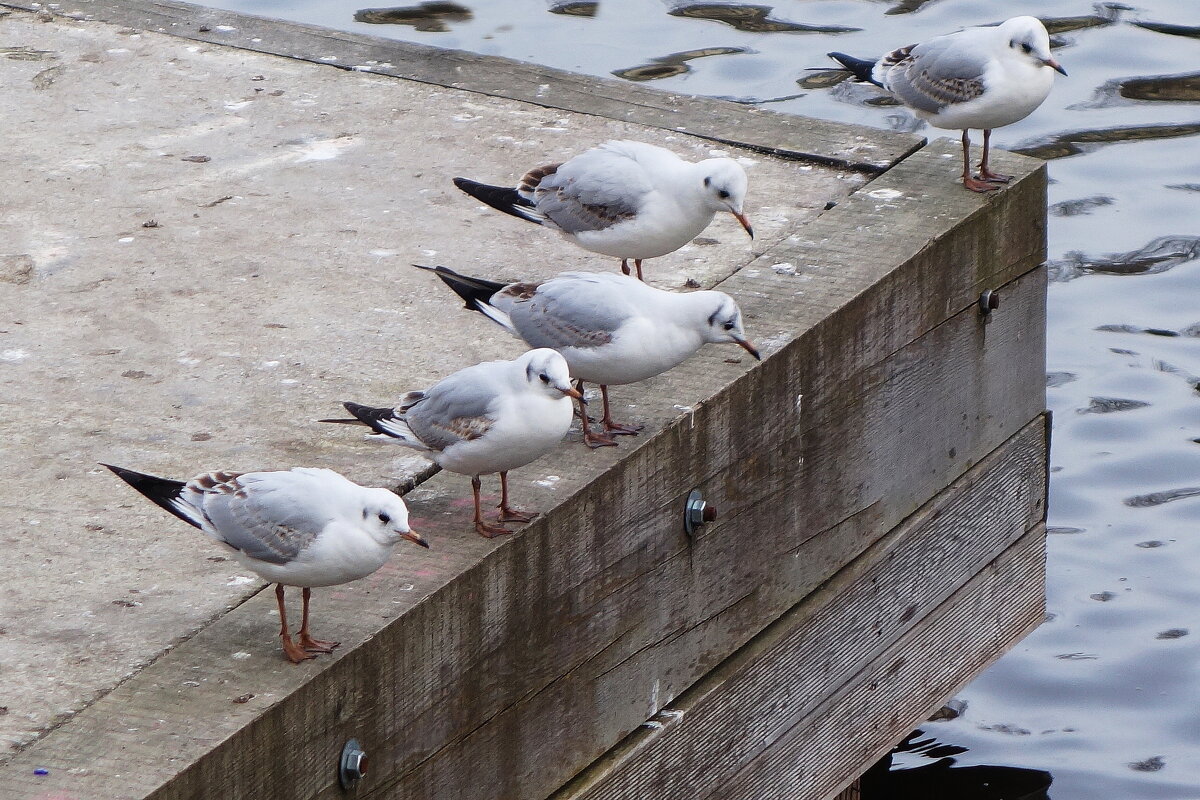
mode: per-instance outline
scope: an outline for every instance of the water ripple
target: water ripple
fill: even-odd
[[[1133,507],[1153,507],[1177,500],[1193,497],[1200,496],[1200,487],[1187,487],[1183,488],[1151,493],[1130,497],[1123,501],[1126,506]]]

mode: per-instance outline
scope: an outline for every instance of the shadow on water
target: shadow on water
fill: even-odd
[[[1200,236],[1183,235],[1161,237],[1134,251],[1106,256],[1089,256],[1079,251],[1069,251],[1063,258],[1047,262],[1050,281],[1062,282],[1074,279],[1089,273],[1099,273],[1115,275],[1157,274],[1194,260],[1200,257]]]
[[[862,29],[852,27],[805,24],[770,18],[771,6],[705,3],[679,5],[668,11],[671,16],[702,19],[725,23],[740,31],[756,33],[823,33],[830,34],[854,32]]]
[[[1170,35],[1194,38],[1200,38],[1200,26],[1189,26],[1165,23],[1138,21],[1132,22],[1132,24],[1138,27],[1160,33]]]
[[[1050,36],[1066,33],[1111,25],[1118,21],[1119,12],[1128,8],[1127,6],[1120,6],[1113,4],[1104,4],[1096,7],[1098,12],[1106,12],[1102,15],[1098,14],[1052,18],[1040,17]]]
[[[412,26],[415,30],[425,32],[448,32],[450,27],[445,22],[460,22],[472,20],[473,14],[470,9],[453,2],[446,2],[434,0],[413,6],[364,9],[355,12],[353,19],[357,22],[375,24],[395,24]]]
[[[916,730],[864,774],[860,783],[862,800],[1002,800],[1050,800],[1047,791],[1053,779],[1049,772],[1033,769],[992,765],[956,766],[957,761],[952,756],[966,752],[968,748],[938,743],[936,739],[925,737],[923,730]],[[938,760],[917,767],[895,768],[894,761],[899,754],[915,755]]]
[[[1091,130],[1074,131],[1059,133],[1042,140],[1012,148],[1013,152],[1048,160],[1066,157],[1088,152],[1098,146],[1123,142],[1176,138],[1200,134],[1200,122],[1191,123],[1119,127]]]
[[[1150,102],[1200,102],[1200,73],[1187,73],[1172,75],[1144,76],[1112,80],[1102,85],[1096,90],[1094,99],[1090,102],[1073,107],[1077,109],[1109,107],[1126,100]]]
[[[551,13],[571,16],[590,17],[594,17],[598,9],[599,3],[594,1],[583,1],[575,2],[568,0],[565,2],[557,2],[552,4],[547,10]]]
[[[1123,501],[1126,506],[1138,508],[1143,507],[1153,507],[1177,500],[1200,496],[1200,487],[1187,487],[1140,495],[1128,498]]]
[[[700,58],[723,55],[746,53],[749,49],[733,47],[713,47],[676,53],[651,59],[650,63],[613,71],[613,75],[631,81],[642,82],[667,78],[689,72],[690,68],[686,62]]]
[[[902,0],[900,2],[885,11],[885,15],[897,15],[914,13],[920,10],[925,6],[938,1],[936,0]]]

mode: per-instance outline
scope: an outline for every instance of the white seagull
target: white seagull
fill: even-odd
[[[633,258],[638,278],[642,279],[641,261],[671,253],[698,236],[721,210],[732,214],[753,238],[753,230],[742,210],[748,182],[744,169],[731,158],[711,158],[695,163],[687,162],[668,149],[636,141],[610,141],[559,164],[541,166],[527,172],[515,189],[482,184],[460,177],[452,182],[466,193],[497,210],[552,228],[588,251],[620,258],[623,274],[629,274],[628,260]]]
[[[961,130],[964,158],[963,185],[976,192],[991,191],[1012,178],[989,171],[988,160],[991,130],[1020,121],[1044,102],[1053,84],[1052,70],[1067,75],[1051,54],[1048,34],[1040,19],[1020,15],[995,26],[971,28],[898,49],[873,62],[835,52],[827,54],[848,69],[857,80],[870,82],[888,91],[923,120],[938,128]],[[983,129],[983,148],[978,178],[971,175],[969,129]]]
[[[141,494],[226,547],[241,564],[275,585],[285,657],[295,663],[332,651],[339,643],[313,639],[309,632],[310,588],[337,585],[367,576],[380,568],[402,538],[426,548],[428,543],[409,527],[407,509],[402,499],[387,489],[363,487],[330,470],[309,468],[245,473],[215,471],[203,473],[185,482],[161,478],[115,466],[103,464]],[[303,586],[303,614],[298,643],[289,633],[284,602],[284,586]]]
[[[607,387],[649,379],[676,366],[706,343],[736,343],[757,359],[761,357],[743,330],[740,308],[729,295],[716,291],[671,293],[622,275],[579,272],[563,273],[547,281],[506,284],[463,276],[444,267],[419,267],[432,271],[466,302],[466,307],[480,312],[531,346],[553,348],[562,354],[581,393],[585,382],[599,383],[603,401],[602,434],[591,433],[585,408],[580,409],[585,443],[592,447],[616,444],[611,434],[635,434],[642,427],[623,425],[612,421]]]
[[[530,463],[558,446],[567,432],[573,416],[570,398],[582,397],[571,385],[567,364],[554,349],[534,349],[513,360],[480,363],[454,373],[426,390],[406,393],[396,408],[376,408],[348,402],[343,405],[358,421],[368,426],[381,438],[425,452],[437,464],[448,471],[471,476],[475,531],[488,538],[512,532],[506,527],[486,524],[481,513],[480,474],[499,473],[501,485],[500,522],[528,522],[537,516],[509,506],[507,472]]]

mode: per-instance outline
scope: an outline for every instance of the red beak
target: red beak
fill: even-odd
[[[428,549],[429,545],[425,539],[419,534],[414,531],[410,531],[401,535],[401,538]]]
[[[731,212],[753,240],[754,235],[752,227],[746,216],[743,214],[735,212]]]

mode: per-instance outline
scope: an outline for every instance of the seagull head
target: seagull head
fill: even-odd
[[[547,348],[538,348],[528,352],[523,356],[525,380],[537,391],[541,391],[554,398],[569,397],[581,400],[582,394],[572,386],[568,366],[565,360],[557,351]]]
[[[703,195],[706,206],[714,211],[726,211],[732,214],[753,239],[753,228],[743,213],[743,205],[748,185],[748,178],[743,168],[731,158],[714,158],[702,161],[697,165],[702,173]]]
[[[743,328],[741,311],[733,298],[723,292],[711,291],[691,293],[703,310],[708,312],[703,331],[704,341],[711,343],[735,343],[747,351],[757,360],[761,360],[761,355],[747,336]]]
[[[403,539],[426,548],[430,547],[423,537],[410,529],[408,519],[408,510],[402,498],[387,489],[367,489],[361,511],[363,524],[375,539],[383,543],[395,543],[399,540]]]
[[[1051,68],[1065,76],[1066,72],[1063,68],[1053,57],[1050,50],[1050,42],[1047,30],[1040,20],[1031,16],[1019,16],[1007,20],[998,28],[1008,40],[1008,46],[1016,52],[1020,57],[1028,59],[1037,65]]]

